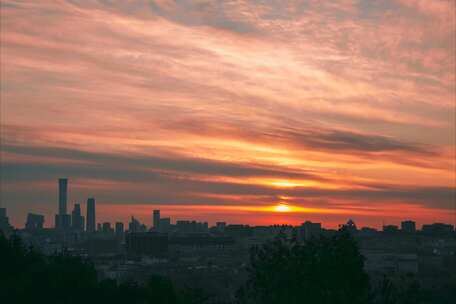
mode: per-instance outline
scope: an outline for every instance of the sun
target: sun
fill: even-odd
[[[274,207],[274,211],[279,212],[290,212],[291,210],[291,209],[288,205],[284,204],[279,204]]]

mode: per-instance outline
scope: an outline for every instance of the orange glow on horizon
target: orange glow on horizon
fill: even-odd
[[[144,1],[44,1],[23,0],[2,6],[0,45],[2,57],[0,99],[2,103],[1,128],[1,197],[14,223],[22,227],[29,212],[46,213],[46,225],[52,225],[57,203],[56,178],[66,177],[70,179],[69,210],[74,202],[84,203],[90,195],[96,197],[102,218],[127,221],[129,215],[140,216],[147,222],[153,209],[160,209],[176,218],[238,221],[244,223],[298,223],[304,219],[335,223],[347,218],[378,224],[384,220],[404,218],[424,222],[455,222],[451,214],[456,192],[455,132],[454,101],[455,71],[449,63],[453,62],[455,18],[447,18],[446,12],[455,11],[455,1],[427,1],[393,0],[386,5],[363,6],[345,1],[332,5],[323,5],[318,1],[307,1],[304,10],[301,1],[284,1],[278,14],[272,1],[204,1],[204,9],[187,1],[158,1],[152,6]],[[60,35],[73,32],[75,22],[83,30],[81,35]],[[48,25],[37,30],[36,24]]]
[[[291,212],[292,210],[293,209],[289,206],[285,204],[280,204],[276,206],[275,205],[274,210],[277,212]]]

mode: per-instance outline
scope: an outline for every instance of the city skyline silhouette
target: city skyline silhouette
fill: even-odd
[[[456,299],[456,0],[81,0],[0,0],[0,303],[93,304],[304,304],[454,304]]]

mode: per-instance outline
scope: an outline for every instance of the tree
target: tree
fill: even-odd
[[[282,235],[271,242],[259,247],[253,247],[250,254],[250,267],[248,271],[248,278],[246,286],[239,291],[238,298],[241,303],[269,304],[290,303],[320,303],[324,304],[345,303],[355,304],[367,303],[369,287],[368,277],[364,269],[364,259],[360,253],[354,240],[347,232],[340,232],[333,237],[315,239],[302,243],[294,239],[288,239]]]
[[[371,303],[376,304],[412,304],[419,303],[420,288],[418,280],[411,274],[407,274],[403,275],[384,275],[378,284],[372,288],[371,293]]]
[[[156,276],[152,276],[144,287],[134,282],[128,282],[119,284],[113,280],[98,281],[97,273],[93,264],[78,257],[72,256],[65,252],[57,255],[45,256],[31,248],[26,248],[18,237],[14,235],[9,239],[0,234],[0,303],[43,303],[54,304],[98,303],[165,304],[177,304],[175,293],[172,284],[168,279]]]

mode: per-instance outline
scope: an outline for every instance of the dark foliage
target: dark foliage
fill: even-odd
[[[389,277],[385,275],[376,288],[372,290],[371,297],[371,304],[413,304],[420,303],[419,299],[420,287],[418,282],[414,276],[410,274],[406,275],[392,277],[392,276]]]
[[[301,303],[342,304],[346,303],[355,304],[368,302],[369,283],[368,277],[363,268],[364,260],[355,242],[348,233],[340,232],[335,237],[314,239],[304,243],[298,242],[294,239],[289,240],[282,236],[260,247],[253,247],[251,254],[251,264],[248,275],[248,281],[245,287],[239,291],[238,298],[241,303],[275,304],[286,303],[290,304]]]
[[[0,234],[0,303],[45,303],[49,304],[56,303],[62,304],[85,303],[96,303],[169,304],[177,304],[176,295],[171,283],[167,278],[152,276],[144,286],[140,286],[133,282],[129,283],[118,284],[111,280],[98,281],[96,270],[92,264],[80,258],[71,256],[65,253],[47,257],[30,248],[25,248],[19,238],[13,235],[9,240]]]

